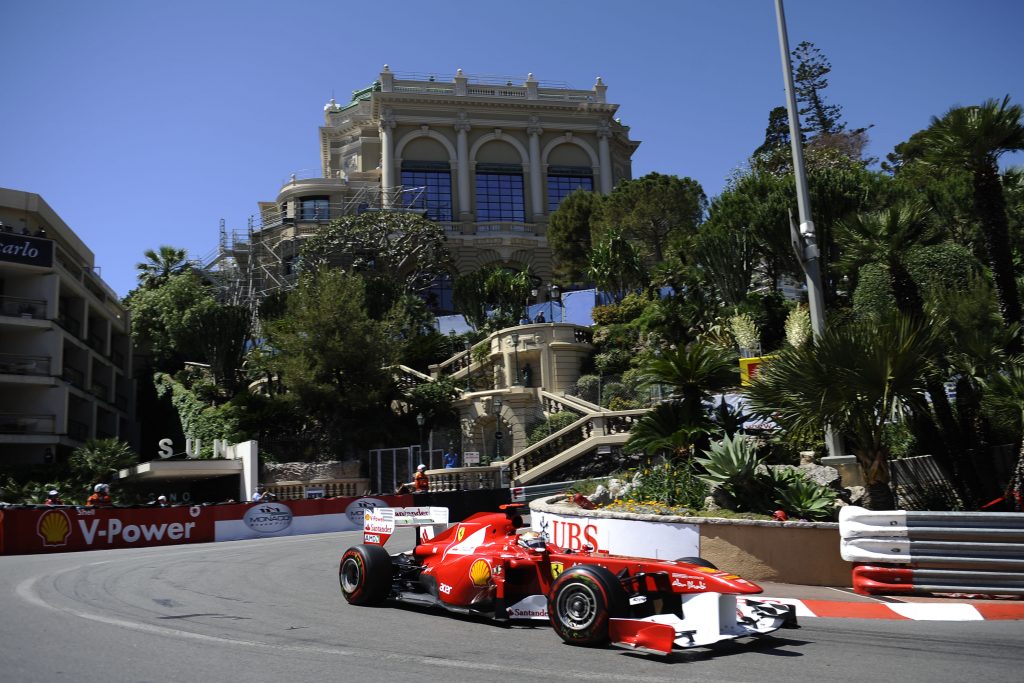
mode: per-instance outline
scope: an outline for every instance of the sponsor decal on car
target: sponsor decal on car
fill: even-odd
[[[673,586],[683,588],[687,590],[702,591],[706,590],[706,586],[705,582],[701,580],[685,579],[675,578],[672,583]]]
[[[551,562],[551,571],[552,579],[557,579],[560,574],[564,572],[564,564],[561,562]]]
[[[259,503],[248,509],[243,517],[244,524],[250,529],[258,533],[270,534],[280,532],[291,526],[293,514],[289,507],[281,503]]]
[[[348,518],[353,525],[358,527],[361,523],[364,517],[364,513],[377,508],[388,507],[385,501],[375,498],[361,498],[351,502],[346,508],[345,513]]]
[[[491,568],[489,563],[483,559],[478,559],[470,565],[469,575],[471,580],[474,585],[480,587],[486,586],[490,583],[491,577]]]
[[[376,534],[364,534],[364,543],[375,544],[380,544],[380,536]]]
[[[444,583],[440,583],[439,590],[442,594],[449,595],[453,590],[452,586]]]
[[[543,595],[530,595],[507,608],[507,613],[510,618],[523,619],[548,619],[547,598]]]
[[[465,527],[460,526],[456,533],[456,542],[461,542],[465,535]]]

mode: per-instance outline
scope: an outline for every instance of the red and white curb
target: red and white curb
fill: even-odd
[[[753,599],[757,601],[795,605],[798,618],[811,617],[904,620],[949,621],[1013,620],[1024,620],[1024,602],[971,602],[927,603],[909,602],[887,603],[856,602],[758,597]]]

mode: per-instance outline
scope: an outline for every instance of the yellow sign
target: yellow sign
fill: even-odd
[[[739,361],[741,384],[743,386],[749,386],[751,380],[757,373],[760,367],[765,361],[769,360],[773,356],[758,357],[740,358]]]
[[[557,579],[560,574],[564,572],[564,564],[560,562],[551,562],[551,569],[552,579]]]

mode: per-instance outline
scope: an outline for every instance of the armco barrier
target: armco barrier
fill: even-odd
[[[862,594],[924,592],[966,592],[999,595],[1024,595],[1024,514],[1014,513],[873,511],[851,506],[840,510],[841,557],[855,564],[852,575],[854,591]]]

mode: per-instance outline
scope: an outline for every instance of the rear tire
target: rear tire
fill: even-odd
[[[683,562],[717,570],[719,568],[712,563],[700,557],[682,557],[675,560],[678,562]]]
[[[553,628],[567,644],[585,646],[598,646],[608,643],[609,619],[623,617],[628,613],[627,596],[618,579],[608,570],[599,566],[579,565],[562,573],[554,582],[548,600],[548,613]]]
[[[374,605],[382,603],[388,596],[391,587],[393,571],[391,557],[383,547],[375,545],[357,545],[347,550],[342,556],[339,568],[339,581],[342,594],[351,605]]]

